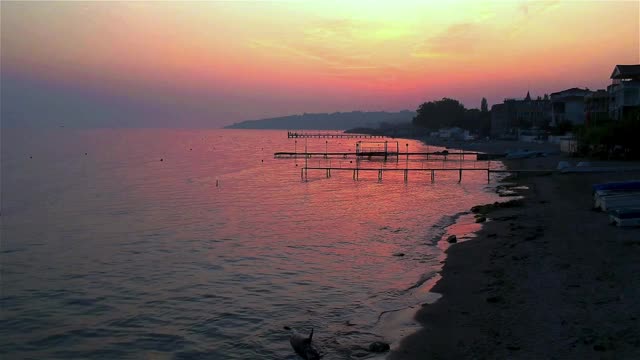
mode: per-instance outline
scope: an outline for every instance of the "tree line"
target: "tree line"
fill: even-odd
[[[482,98],[480,109],[468,109],[461,103],[457,100],[449,98],[442,98],[444,99],[422,103],[418,108],[412,122],[414,126],[435,130],[443,128],[458,127],[485,136],[489,134],[490,130],[491,118],[486,98]]]

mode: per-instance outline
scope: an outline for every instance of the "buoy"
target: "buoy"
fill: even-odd
[[[216,187],[220,186],[219,185],[219,180],[216,180]]]
[[[163,159],[163,158],[161,158],[160,160],[162,163]]]
[[[86,155],[87,155],[86,151],[85,154]]]

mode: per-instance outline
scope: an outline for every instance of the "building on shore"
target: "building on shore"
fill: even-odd
[[[609,95],[609,118],[616,120],[620,120],[628,114],[639,111],[640,107],[640,64],[635,65],[616,65],[610,77],[613,83],[606,88]]]
[[[543,98],[532,99],[528,91],[524,99],[517,99],[509,98],[504,100],[502,104],[496,104],[491,107],[491,135],[495,138],[518,138],[519,129],[538,129],[547,127],[551,119],[551,104],[547,96]]]
[[[473,140],[474,138],[470,133],[470,131],[457,127],[453,127],[451,128],[444,128],[434,132],[429,133],[431,137],[446,139],[465,140]]]
[[[550,94],[551,96],[551,118],[553,126],[557,126],[561,123],[565,122],[569,122],[574,125],[580,125],[585,123],[585,96],[591,94],[591,91],[587,89],[572,88]]]
[[[607,91],[603,89],[601,89],[585,95],[584,100],[585,125],[590,126],[598,124],[607,121],[609,118],[609,95]]]

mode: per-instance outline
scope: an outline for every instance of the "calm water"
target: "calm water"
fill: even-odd
[[[300,181],[300,168],[305,160],[273,159],[273,152],[303,150],[306,141],[287,139],[285,131],[206,130],[59,130],[43,131],[2,131],[2,189],[1,300],[0,353],[3,358],[124,358],[295,359],[282,326],[288,325],[306,331],[313,326],[328,360],[349,358],[353,350],[383,336],[378,316],[384,311],[419,304],[429,295],[421,283],[432,278],[442,261],[442,249],[433,240],[456,214],[476,204],[495,200],[495,195],[487,191],[486,174],[466,175],[462,184],[457,184],[457,173],[438,175],[434,185],[427,175],[411,175],[407,185],[402,180],[402,173],[385,175],[383,182],[377,182],[377,173],[362,174],[355,183],[350,172],[334,172],[329,180],[323,172],[309,172],[309,182]],[[307,140],[308,151],[354,150],[356,140]],[[400,140],[411,152],[428,149],[414,141]],[[333,165],[350,166],[349,159],[331,159]],[[362,167],[383,167],[382,161],[363,162]],[[386,166],[407,166],[403,158]],[[324,164],[325,160],[312,158],[311,164]],[[405,257],[392,256],[401,251]]]

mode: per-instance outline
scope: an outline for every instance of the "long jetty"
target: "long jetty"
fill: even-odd
[[[497,159],[503,155],[499,154],[493,155],[474,152],[452,152],[448,153],[442,152],[407,152],[363,151],[356,152],[274,152],[274,158],[303,158],[322,157],[326,158],[330,156],[335,156],[344,158],[351,157],[384,157],[403,156],[412,157],[419,156],[426,157],[428,161],[430,156],[435,157],[433,160],[437,159],[439,160],[451,158],[458,160],[461,158],[464,160],[465,156],[475,156],[481,160]],[[483,155],[487,158],[482,159]]]
[[[409,172],[422,173],[430,173],[432,183],[435,182],[436,172],[459,172],[458,182],[461,183],[463,176],[463,172],[486,172],[487,178],[487,183],[490,183],[491,173],[531,174],[549,174],[555,172],[555,170],[545,169],[547,170],[538,169],[516,170],[492,169],[488,164],[487,168],[370,168],[348,167],[333,167],[329,166],[323,167],[322,166],[314,167],[306,166],[301,169],[301,177],[303,181],[308,181],[308,170],[320,170],[325,171],[326,178],[331,178],[331,171],[349,171],[353,172],[353,180],[359,180],[359,173],[363,171],[366,172],[377,172],[378,176],[378,181],[382,181],[384,172],[403,172],[404,178],[404,182],[408,182]]]
[[[314,133],[298,132],[294,132],[288,131],[287,134],[288,138],[343,138],[341,139],[350,138],[385,138],[385,135],[361,134],[336,133]]]

